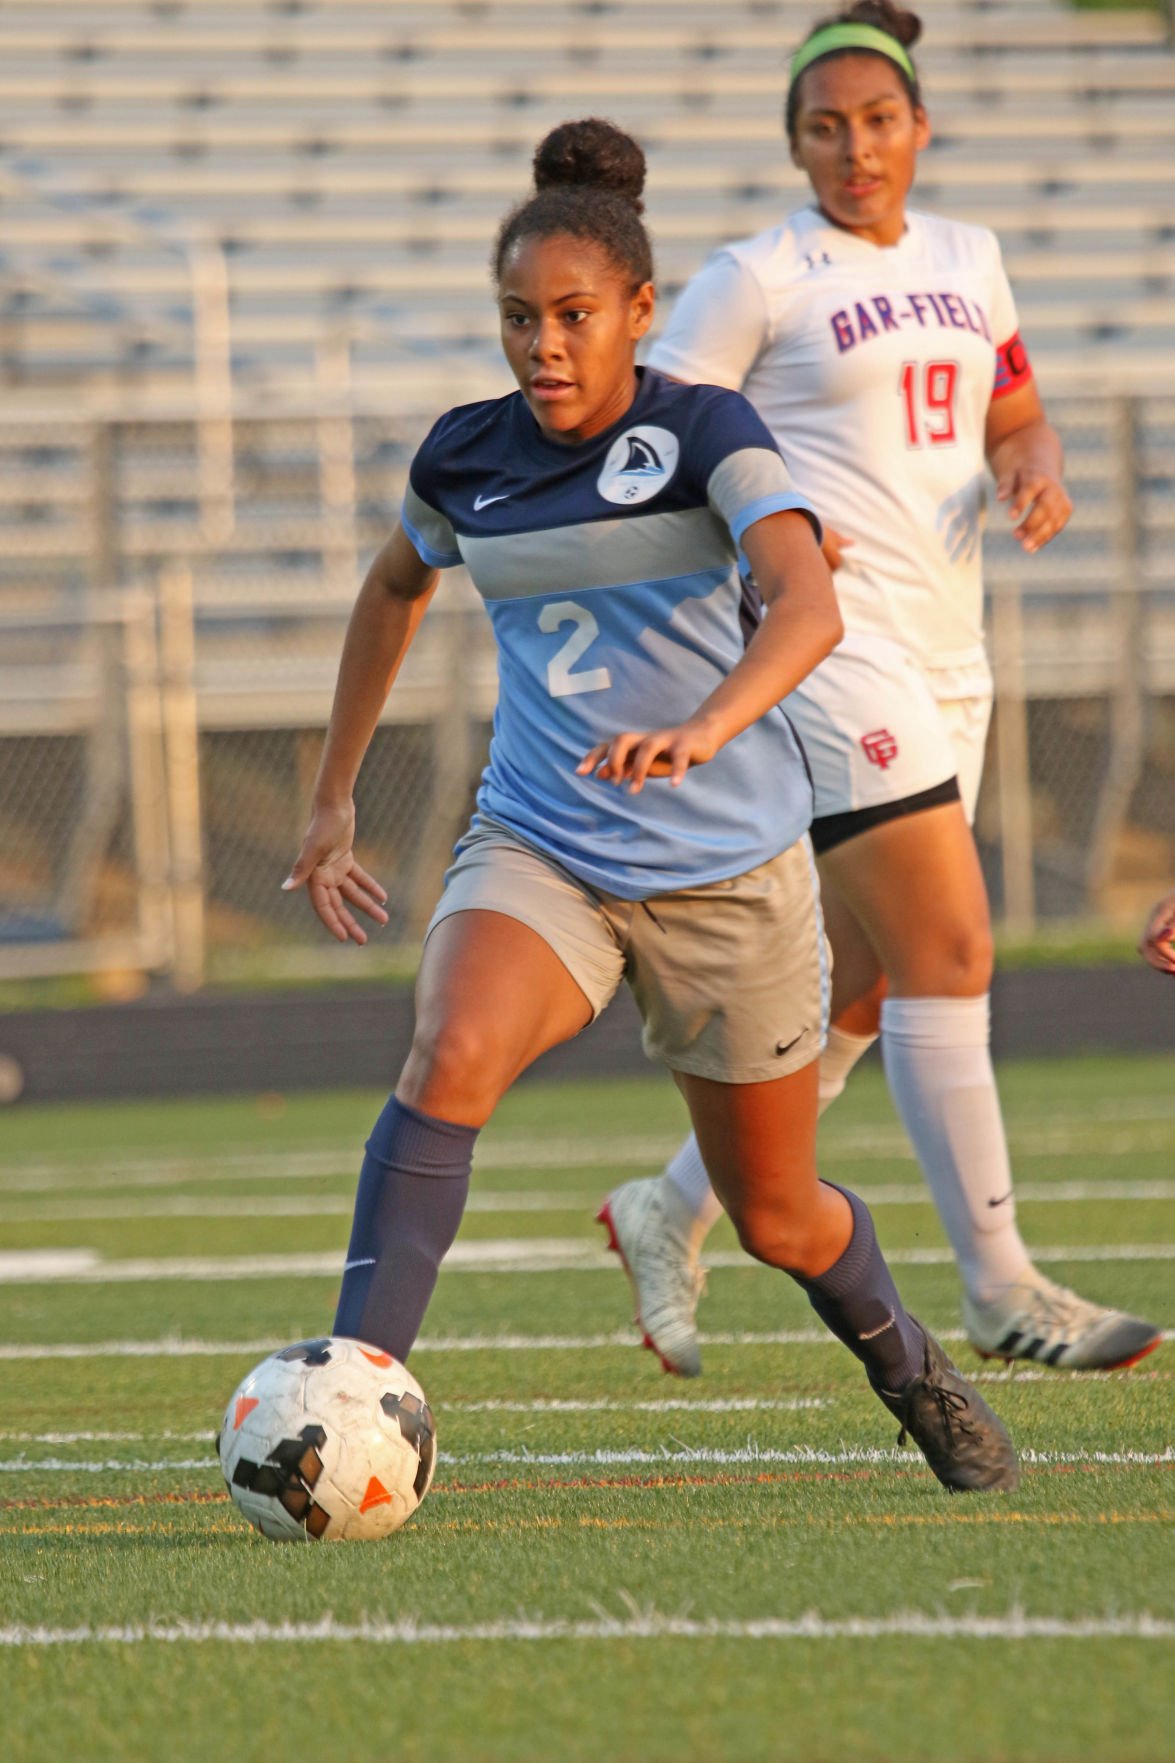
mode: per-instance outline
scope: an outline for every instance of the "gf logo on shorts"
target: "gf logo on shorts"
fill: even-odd
[[[677,437],[669,431],[655,426],[642,426],[627,431],[614,442],[607,455],[597,483],[598,491],[602,498],[613,504],[632,505],[645,502],[665,488],[675,474],[680,450]]]
[[[868,761],[884,771],[898,754],[899,750],[897,741],[888,729],[879,729],[861,736],[861,744]]]

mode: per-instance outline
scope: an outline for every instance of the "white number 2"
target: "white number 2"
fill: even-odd
[[[599,634],[599,626],[591,612],[574,602],[566,601],[545,604],[540,611],[538,621],[540,630],[549,635],[568,622],[576,627],[547,665],[548,690],[553,698],[609,689],[612,683],[608,667],[598,667],[575,673],[571,671],[574,663],[580,659]]]

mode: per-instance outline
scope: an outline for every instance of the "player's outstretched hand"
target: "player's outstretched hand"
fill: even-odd
[[[1061,532],[1068,522],[1072,512],[1072,502],[1058,479],[1043,470],[1024,465],[1016,467],[1000,480],[997,487],[997,499],[1009,503],[1008,514],[1014,524],[1014,535],[1028,553],[1035,552]]]
[[[353,906],[381,925],[388,923],[386,890],[358,864],[352,849],[355,826],[354,802],[343,804],[315,808],[297,858],[281,888],[289,892],[305,884],[312,907],[325,927],[338,941],[366,944],[367,934],[350,910]]]
[[[697,722],[688,722],[676,727],[647,732],[626,731],[596,745],[577,766],[577,776],[595,775],[601,780],[627,785],[630,793],[639,793],[648,777],[667,777],[673,787],[679,786],[691,766],[703,764],[712,758],[720,745],[713,732]]]
[[[1139,951],[1147,962],[1158,971],[1175,975],[1175,890],[1157,903],[1150,915],[1139,945]]]

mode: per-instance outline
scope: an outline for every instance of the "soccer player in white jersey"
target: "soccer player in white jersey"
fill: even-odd
[[[1070,512],[1058,438],[1046,420],[1022,342],[997,240],[987,229],[908,209],[906,198],[931,131],[909,49],[921,33],[918,18],[882,0],[865,0],[813,29],[792,62],[785,120],[793,160],[810,178],[814,201],[768,231],[719,251],[684,290],[650,361],[670,377],[743,390],[775,436],[796,482],[820,513],[847,633],[839,647],[785,702],[813,769],[814,829],[834,964],[833,1020],[820,1069],[820,1106],[831,1103],[879,1031],[888,1081],[962,1273],[965,1331],[980,1353],[1074,1369],[1128,1365],[1159,1343],[1152,1325],[1059,1288],[1035,1267],[1016,1227],[1013,1182],[989,1053],[990,925],[984,885],[971,831],[991,706],[991,680],[984,652],[980,547],[986,461],[1021,545],[1032,554],[1064,528]],[[688,1141],[660,1179],[625,1183],[600,1212],[632,1280],[645,1337],[672,1372],[697,1374],[698,1249],[720,1211],[695,1140]]]
[[[816,1175],[817,1058],[827,1012],[825,949],[807,827],[813,801],[801,750],[779,704],[843,634],[815,522],[762,422],[738,392],[678,384],[635,366],[635,346],[653,319],[652,253],[638,211],[645,161],[634,141],[605,123],[559,128],[536,155],[537,194],[505,221],[494,257],[504,350],[521,390],[442,416],[413,460],[400,525],[368,574],[350,624],[309,828],[287,886],[305,885],[324,925],[342,940],[365,941],[354,908],[384,922],[383,891],[354,858],[354,780],[381,707],[441,568],[464,561],[486,604],[498,643],[501,692],[474,824],[460,845],[422,951],[413,1048],[368,1142],[334,1331],[406,1357],[465,1207],[474,1141],[505,1089],[542,1051],[580,1032],[627,979],[644,1017],[646,1049],[674,1071],[715,1178],[748,1251],[797,1278],[819,1316],[862,1362],[874,1390],[949,1489],[1014,1488],[1017,1458],[1001,1423],[901,1303],[862,1202]],[[773,609],[745,648],[740,623],[740,551]]]

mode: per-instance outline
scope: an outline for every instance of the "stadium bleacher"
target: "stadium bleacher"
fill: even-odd
[[[99,963],[98,882],[131,909],[116,788],[118,647],[177,558],[192,570],[210,923],[228,940],[271,934],[275,871],[300,814],[358,568],[394,520],[412,447],[437,408],[508,389],[486,263],[499,216],[528,190],[530,152],[548,126],[571,115],[605,113],[638,135],[650,155],[648,203],[662,293],[670,298],[717,243],[764,228],[806,195],[781,135],[785,65],[821,0],[6,0],[3,0],[0,0],[0,732],[0,822],[12,854],[0,872],[0,945],[13,972]],[[1175,59],[1158,12],[1074,10],[1062,0],[933,0],[918,55],[935,135],[921,162],[916,202],[999,231],[1038,374],[1066,444],[1077,513],[1067,534],[1029,567],[995,521],[986,544],[997,662],[1011,743],[994,768],[1035,804],[1038,895],[1044,912],[1083,909],[1138,779],[1134,839],[1156,875],[1169,867],[1169,758],[1143,758],[1142,706],[1175,700]],[[492,645],[457,571],[409,658],[367,786],[408,833],[380,856],[408,900],[399,933],[417,925],[464,803],[496,692]],[[28,948],[31,905],[46,899],[56,926]],[[151,892],[143,883],[139,961],[150,965]],[[988,848],[1008,844],[987,800]]]

